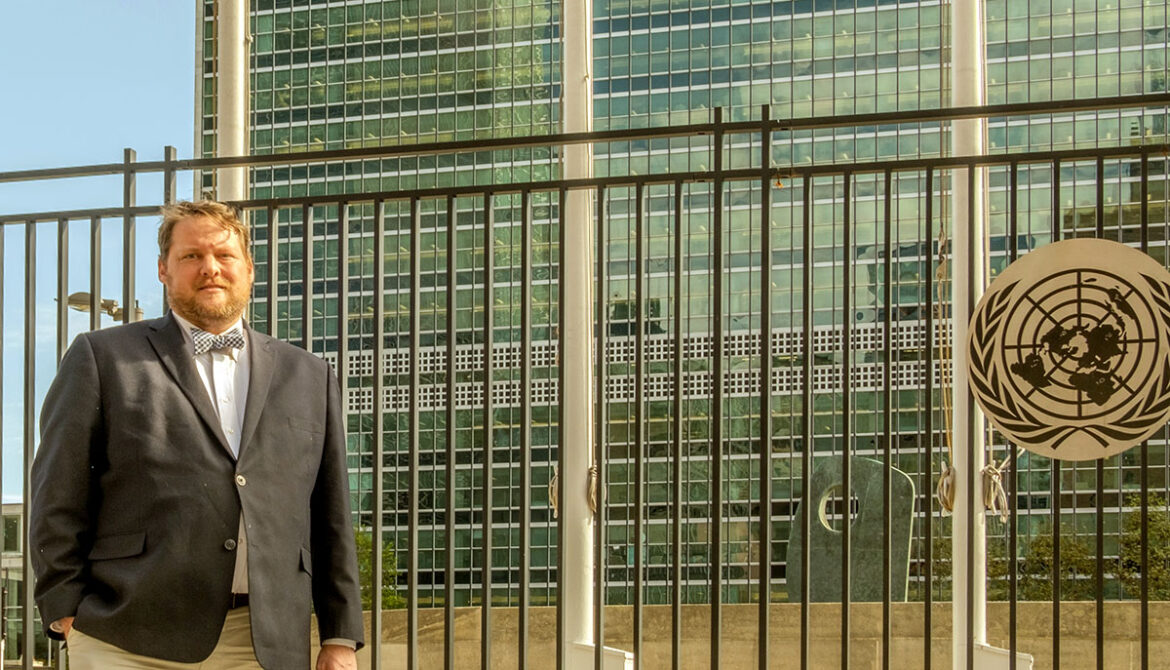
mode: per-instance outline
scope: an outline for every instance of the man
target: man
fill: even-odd
[[[63,359],[41,413],[41,446],[33,464],[30,549],[37,579],[36,600],[51,637],[68,640],[71,668],[308,668],[311,603],[317,615],[322,641],[317,670],[354,668],[363,633],[357,566],[350,516],[343,423],[337,383],[328,365],[305,351],[252,330],[242,319],[254,280],[248,230],[228,206],[209,201],[164,206],[159,238],[158,278],[166,286],[171,312],[162,318],[80,334]]]

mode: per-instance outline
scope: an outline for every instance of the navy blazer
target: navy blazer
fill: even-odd
[[[35,597],[45,624],[71,615],[83,632],[136,654],[182,662],[197,662],[211,655],[228,611],[240,514],[246,523],[252,635],[257,659],[266,668],[307,668],[310,661],[310,604],[317,614],[321,638],[363,639],[360,593],[350,509],[343,419],[337,382],[328,364],[303,350],[248,328],[251,371],[238,460],[233,457],[178,323],[169,314],[161,318],[80,334],[66,353],[45,400],[41,417],[41,445],[32,466],[29,548],[36,577]]]

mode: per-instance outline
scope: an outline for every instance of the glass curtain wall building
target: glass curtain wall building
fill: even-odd
[[[925,349],[940,346],[927,317],[947,314],[928,280],[938,264],[937,230],[924,223],[924,187],[918,174],[895,178],[893,304],[882,303],[883,181],[859,175],[853,183],[852,240],[843,246],[840,178],[817,180],[814,200],[816,284],[830,288],[801,294],[801,221],[794,189],[776,189],[771,205],[772,249],[761,250],[756,192],[731,186],[717,205],[709,185],[687,185],[683,230],[673,231],[673,192],[649,187],[641,204],[647,223],[645,280],[635,273],[634,189],[607,190],[607,359],[610,363],[606,552],[609,603],[632,601],[634,555],[641,549],[646,565],[646,603],[667,603],[672,542],[683,542],[685,597],[690,603],[708,600],[711,402],[702,396],[686,401],[685,434],[673,433],[668,375],[675,304],[681,304],[687,376],[710,383],[713,295],[709,219],[718,205],[728,213],[726,347],[730,376],[723,449],[725,599],[751,602],[759,567],[757,379],[735,377],[736,366],[759,351],[760,259],[771,258],[774,281],[771,309],[777,368],[795,367],[802,311],[812,309],[815,334],[814,445],[801,444],[800,385],[782,373],[773,382],[773,600],[785,601],[789,530],[800,494],[800,452],[811,447],[818,456],[842,456],[842,416],[850,416],[854,456],[875,456],[884,450],[883,413],[890,402],[893,464],[912,478],[917,494],[909,599],[925,597],[922,564],[928,554],[946,561],[949,527],[938,521],[927,538],[921,517],[939,512],[929,499],[946,452],[942,415],[928,417],[949,361],[927,370]],[[270,153],[549,133],[559,129],[559,4],[534,0],[420,1],[252,0],[251,152]],[[706,122],[719,107],[725,120],[759,119],[763,105],[774,120],[942,108],[950,104],[949,3],[939,1],[791,0],[594,0],[594,129],[599,130]],[[371,524],[374,459],[383,459],[387,539],[405,548],[406,396],[394,387],[408,375],[409,211],[388,209],[384,287],[373,286],[372,210],[368,206],[279,212],[280,258],[267,257],[265,221],[257,220],[256,322],[265,321],[268,291],[278,293],[277,335],[301,340],[301,246],[308,229],[316,240],[311,349],[350,371],[349,407],[369,413],[375,403],[369,380],[376,368],[386,374],[386,441],[374,445],[372,427],[355,413],[350,422],[350,459],[357,523]],[[555,593],[555,528],[545,491],[556,457],[555,202],[535,200],[534,390],[519,388],[519,202],[493,198],[492,259],[498,274],[492,312],[497,392],[492,443],[496,566],[511,566],[492,597],[499,604],[515,602],[519,461],[520,393],[534,393],[532,507],[533,604]],[[1166,91],[1166,0],[987,0],[987,102],[993,104],[1089,98]],[[473,400],[482,376],[484,242],[474,223],[483,203],[458,202],[455,215],[466,219],[457,301],[459,408],[456,502],[457,604],[477,604],[484,416]],[[256,198],[545,179],[557,176],[555,151],[536,148],[254,171],[251,188]],[[934,121],[777,133],[771,153],[775,167],[946,156],[950,126]],[[1042,150],[1166,141],[1165,111],[1138,110],[991,119],[987,136],[991,152]],[[444,467],[445,397],[424,393],[421,485],[420,604],[442,603]],[[597,176],[706,169],[714,161],[709,146],[682,139],[603,145],[594,157]],[[1051,521],[1052,466],[1045,458],[1021,458],[1021,533],[1043,535]],[[1052,169],[1033,169],[1016,176],[1026,200],[1019,249],[1051,240]],[[200,148],[214,156],[215,1],[201,4]],[[423,365],[431,372],[445,354],[446,289],[424,289]],[[990,172],[988,200],[992,272],[1006,265],[1007,171]],[[1069,234],[1097,203],[1080,166],[1068,165],[1056,176],[1066,203],[1061,228]],[[1138,195],[1127,184],[1128,166],[1117,164],[1108,189],[1111,235],[1125,240]],[[648,377],[644,425],[636,425],[632,371],[638,337],[632,319],[642,281],[648,325],[642,338]],[[701,510],[679,539],[671,538],[671,458],[676,448],[684,454],[687,507]],[[438,274],[445,265],[445,212],[424,210],[424,273]],[[644,430],[646,524],[642,538],[632,537],[635,430]],[[1117,499],[1134,486],[1138,464],[1123,454],[1107,464],[1105,488]],[[387,312],[385,358],[372,360],[374,291],[382,290]],[[883,388],[879,356],[887,323],[896,359],[893,388]],[[853,392],[846,407],[841,393],[842,341],[852,342]],[[1092,531],[1091,513],[1066,504],[1061,521],[1072,533]],[[1067,465],[1055,471],[1070,485],[1096,486],[1094,468]],[[1150,453],[1164,491],[1167,459],[1164,441],[1154,441]],[[1120,504],[1111,507],[1108,550],[1115,553],[1122,526]],[[341,224],[350,226],[350,249],[321,241]],[[338,362],[336,341],[344,327],[351,359]],[[674,296],[673,267],[685,268],[684,296]],[[745,143],[726,154],[732,163],[758,151]],[[686,259],[672,258],[675,234],[686,239]],[[845,261],[853,267],[848,301],[841,290]],[[350,286],[337,286],[338,263],[348,263]],[[338,324],[338,301],[348,300],[350,323]],[[270,263],[279,266],[276,285],[264,281]],[[947,199],[935,193],[937,211],[949,216]],[[993,522],[991,552],[1003,551]],[[1152,200],[1166,200],[1159,180]],[[1166,261],[1158,240],[1151,253]]]
[[[299,2],[256,0],[251,4],[250,151],[262,154],[554,133],[559,70],[555,9],[545,3],[438,0],[418,2]],[[410,281],[411,215],[409,203],[385,203],[384,357],[375,363],[373,206],[277,209],[278,254],[270,257],[265,213],[254,215],[257,284],[251,319],[262,326],[268,319],[268,292],[277,292],[274,329],[279,337],[302,342],[304,239],[310,230],[313,241],[313,313],[309,347],[337,366],[346,365],[352,384],[343,392],[349,411],[349,459],[356,526],[372,527],[375,458],[385,467],[383,506],[387,542],[405,549],[409,482],[406,471],[410,362]],[[483,424],[484,260],[483,203],[457,199],[454,215],[459,221],[456,326],[457,485],[449,493],[445,483],[445,382],[435,379],[446,371],[447,288],[438,288],[446,271],[446,213],[433,202],[422,202],[423,271],[421,355],[427,370],[420,426],[423,453],[419,500],[423,523],[418,547],[422,605],[443,600],[445,545],[442,513],[448,493],[456,497],[456,604],[478,602],[479,559],[482,554]],[[494,392],[493,480],[495,529],[493,564],[515,578],[519,468],[514,455],[521,423],[520,353],[520,198],[492,197]],[[555,157],[550,148],[535,148],[375,160],[253,171],[250,193],[257,198],[413,189],[554,178]],[[534,333],[533,495],[539,502],[532,514],[533,603],[539,604],[555,582],[553,522],[546,492],[555,456],[554,242],[549,224],[556,202],[533,198]],[[215,2],[201,3],[201,149],[205,155],[215,155]],[[377,369],[385,375],[384,443],[374,445],[372,376]],[[518,580],[502,577],[494,601],[508,602]],[[337,360],[341,332],[350,340],[348,361]],[[349,225],[349,249],[337,249],[337,230]],[[338,286],[339,263],[347,263],[351,282]],[[340,300],[348,301],[349,323],[338,324]],[[215,176],[206,174],[200,186],[213,193]],[[277,282],[267,282],[271,265],[277,265]]]

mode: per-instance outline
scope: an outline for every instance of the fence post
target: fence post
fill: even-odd
[[[22,669],[30,670],[34,669],[36,628],[33,569],[30,550],[27,545],[29,523],[28,512],[31,501],[31,467],[36,445],[36,379],[35,375],[36,359],[36,308],[37,278],[36,259],[37,255],[36,222],[30,219],[25,225],[25,260],[23,370],[23,495],[22,534],[24,550],[22,554],[23,574],[21,588],[22,594],[21,610],[23,634],[22,655]]]
[[[136,224],[133,209],[136,204],[136,173],[134,165],[136,158],[136,151],[127,147],[124,151],[123,170],[123,288],[122,295],[123,323],[129,323],[138,320],[136,294]]]

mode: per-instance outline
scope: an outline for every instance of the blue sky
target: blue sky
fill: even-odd
[[[195,2],[191,0],[18,0],[3,3],[5,34],[0,45],[0,171],[121,162],[124,148],[134,148],[140,160],[162,159],[164,145],[176,146],[180,159],[194,156]],[[3,460],[2,497],[7,501],[21,497],[23,430],[24,229],[8,226],[3,232],[3,336],[2,415]],[[10,214],[112,205],[121,203],[121,178],[117,177],[41,183],[0,184],[0,212]],[[46,224],[37,227],[36,368],[37,408],[54,372],[56,225]],[[162,310],[151,251],[156,220],[137,220],[138,282],[143,307],[149,317]],[[121,221],[103,223],[103,295],[121,299]],[[70,225],[70,291],[85,290],[88,270],[88,225],[80,222]],[[140,204],[161,201],[161,179],[143,177],[136,186]],[[71,313],[70,334],[87,328],[87,314]],[[183,175],[178,182],[180,198],[191,195],[190,175]]]

